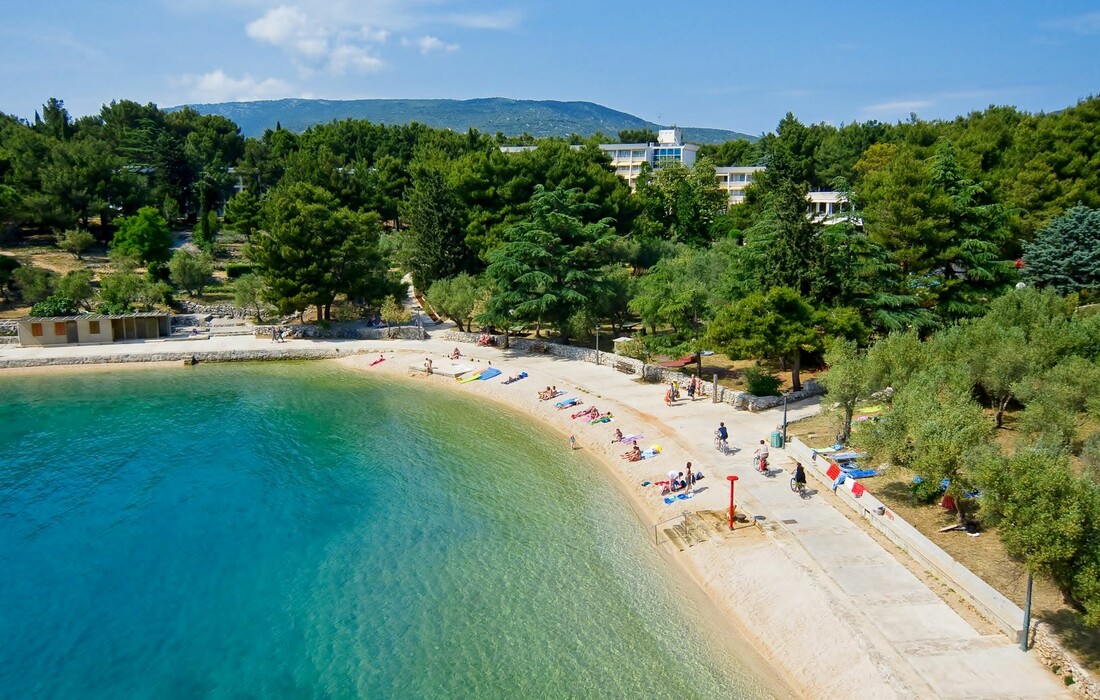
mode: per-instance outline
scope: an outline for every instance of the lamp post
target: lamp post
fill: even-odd
[[[783,391],[783,419],[782,430],[783,446],[786,447],[787,441],[787,404],[789,392]]]
[[[735,502],[734,498],[735,490],[735,483],[739,477],[735,475],[731,475],[726,477],[730,483],[730,495],[729,518],[729,528],[732,532],[734,528],[734,516]]]
[[[1028,642],[1029,638],[1032,600],[1032,592],[1033,578],[1030,570],[1028,574],[1024,615],[1023,633],[1020,645],[1020,649],[1026,652],[1028,649]]]

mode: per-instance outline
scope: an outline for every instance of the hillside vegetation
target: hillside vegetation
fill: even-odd
[[[237,123],[244,135],[256,137],[279,124],[282,128],[300,132],[312,126],[345,119],[360,119],[379,124],[400,125],[416,122],[435,128],[463,132],[474,129],[483,133],[510,136],[530,135],[536,138],[580,136],[585,137],[600,133],[612,136],[623,130],[657,130],[661,126],[630,114],[588,102],[484,98],[464,100],[429,99],[375,99],[353,100],[287,99],[264,101],[218,103],[188,105],[199,113],[221,115]],[[723,129],[683,127],[685,140],[692,143],[715,144],[738,138],[754,140],[753,136]]]

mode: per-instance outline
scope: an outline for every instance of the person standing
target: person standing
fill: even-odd
[[[576,449],[575,443],[576,443],[575,435],[574,434],[570,434],[568,440],[571,451],[575,449]]]
[[[686,388],[688,399],[693,402],[695,400],[696,384],[696,379],[695,375],[692,375],[687,384],[687,388]]]
[[[694,480],[693,475],[692,464],[689,460],[686,465],[686,484],[685,488],[689,493],[693,493],[693,484]]]

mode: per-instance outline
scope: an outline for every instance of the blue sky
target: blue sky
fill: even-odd
[[[1069,0],[1041,3],[1006,0],[928,0],[908,3],[780,0],[649,2],[465,0],[152,0],[55,0],[11,3],[0,26],[0,111],[28,118],[49,96],[63,99],[74,116],[96,112],[105,101],[123,98],[167,106],[192,102],[308,97],[337,99],[502,97],[592,101],[664,124],[726,128],[752,133],[770,131],[788,110],[805,122],[897,121],[914,112],[923,118],[948,118],[997,103],[1032,111],[1058,110],[1100,90],[1100,2]]]

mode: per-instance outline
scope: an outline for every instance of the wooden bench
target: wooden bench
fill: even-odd
[[[613,365],[614,369],[620,372],[627,374],[635,374],[637,370],[633,364],[627,362],[621,361],[616,361]]]

